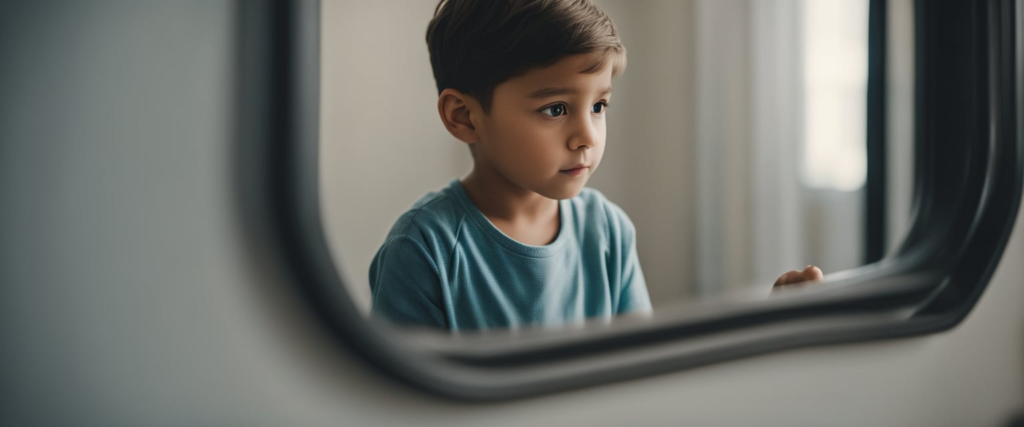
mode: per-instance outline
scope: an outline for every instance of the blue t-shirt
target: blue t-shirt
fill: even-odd
[[[526,245],[510,238],[492,224],[470,199],[457,178],[440,191],[428,193],[398,219],[372,262],[369,273],[373,316],[382,316],[396,323],[459,330],[472,330],[529,326],[557,326],[593,318],[609,318],[622,313],[651,310],[650,300],[635,248],[635,228],[623,210],[609,201],[597,190],[585,188],[574,198],[558,201],[561,226],[555,241],[545,246]]]

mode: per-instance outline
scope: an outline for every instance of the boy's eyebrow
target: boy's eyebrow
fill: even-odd
[[[528,96],[531,98],[543,98],[560,95],[570,94],[574,94],[578,92],[578,89],[574,88],[560,87],[549,87],[535,91]],[[608,87],[601,91],[600,96],[609,95],[612,91],[612,87]]]

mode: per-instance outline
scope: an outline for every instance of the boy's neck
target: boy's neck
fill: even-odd
[[[470,199],[483,214],[501,231],[520,242],[535,245],[546,245],[557,237],[560,227],[559,206],[557,201],[518,187],[496,173],[489,173],[476,167],[460,180]]]

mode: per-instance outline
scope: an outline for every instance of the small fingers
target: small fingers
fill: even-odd
[[[823,279],[823,272],[817,267],[812,265],[808,265],[803,271],[803,276],[805,281],[815,281]]]
[[[778,278],[773,287],[777,287],[805,282],[811,282],[823,280],[823,273],[817,266],[809,265],[802,270],[792,270],[785,273]]]

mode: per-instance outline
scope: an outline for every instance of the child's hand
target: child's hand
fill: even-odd
[[[773,289],[787,285],[805,282],[820,281],[823,277],[823,273],[819,268],[809,264],[803,271],[793,270],[785,273],[779,277],[773,286]]]

